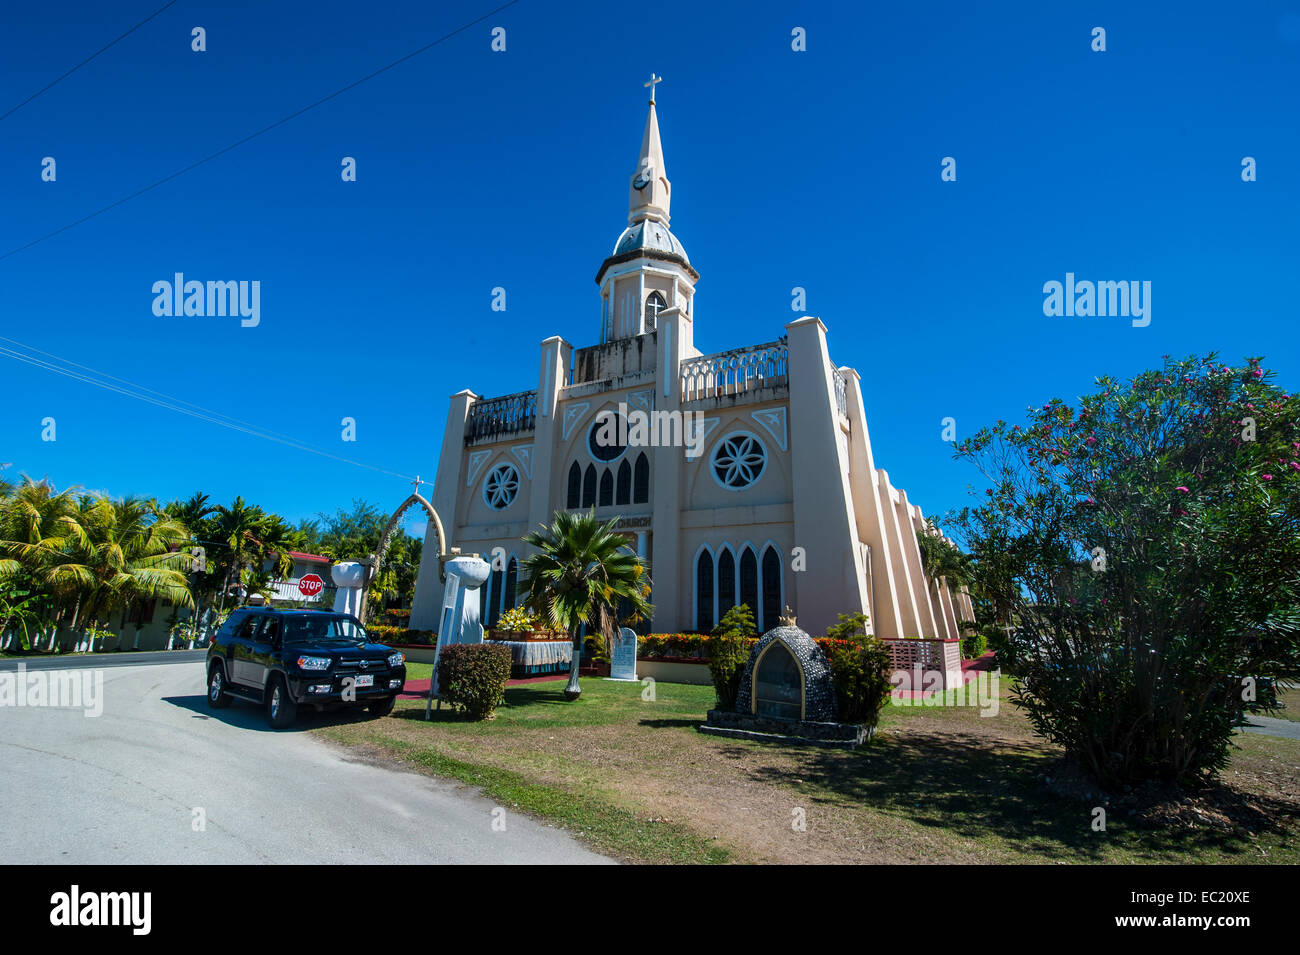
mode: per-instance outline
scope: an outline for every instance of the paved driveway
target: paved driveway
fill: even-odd
[[[172,653],[165,664],[147,663],[101,667],[91,658],[65,658],[58,666],[89,664],[103,674],[103,713],[87,718],[81,710],[0,706],[0,803],[6,806],[6,824],[0,828],[0,857],[9,863],[569,863],[609,862],[558,830],[507,812],[504,831],[493,830],[495,804],[462,785],[370,764],[301,730],[269,731],[262,710],[239,702],[219,712],[206,705],[202,655]],[[309,713],[300,722],[308,728],[337,717]],[[27,678],[38,677],[48,661],[29,669]],[[15,670],[14,660],[5,660],[0,675]]]

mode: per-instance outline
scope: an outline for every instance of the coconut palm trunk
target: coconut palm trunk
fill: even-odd
[[[572,701],[580,698],[581,692],[579,677],[582,643],[581,627],[574,629],[572,633],[572,642],[573,650],[568,682],[564,692],[566,700]]]
[[[647,599],[651,588],[644,567],[623,536],[614,531],[617,521],[599,522],[592,512],[576,514],[559,510],[551,525],[523,536],[523,542],[537,551],[523,560],[524,586],[528,593],[528,604],[554,629],[566,631],[572,636],[573,655],[564,696],[567,701],[576,701],[581,695],[579,676],[584,625],[589,632],[607,635],[614,622],[614,610],[624,600],[638,618],[646,618],[653,611]]]

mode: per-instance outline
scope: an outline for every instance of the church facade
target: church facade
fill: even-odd
[[[485,398],[466,390],[451,396],[432,498],[452,547],[484,556],[495,568],[480,594],[483,623],[489,627],[522,597],[520,562],[527,555],[520,538],[562,509],[593,510],[601,519],[612,519],[647,565],[653,586],[653,632],[709,631],[734,604],[749,604],[761,632],[770,630],[788,603],[807,632],[821,634],[842,613],[866,611],[878,637],[958,637],[960,622],[974,619],[968,596],[924,577],[916,532],[929,533],[920,508],[875,465],[856,370],[832,362],[822,320],[805,316],[776,329],[768,341],[705,355],[694,346],[696,269],[669,225],[671,195],[652,92],[638,163],[629,186],[629,222],[598,271],[600,342],[579,348],[557,335],[541,342],[536,390]],[[436,537],[429,531],[409,626],[436,630],[442,598]]]

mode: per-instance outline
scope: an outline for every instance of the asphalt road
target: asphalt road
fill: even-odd
[[[125,864],[320,863],[608,863],[565,833],[509,812],[494,815],[495,804],[464,785],[370,764],[304,731],[338,717],[309,713],[291,731],[270,731],[260,708],[239,702],[220,712],[207,707],[201,654],[171,652],[165,664],[102,665],[91,657],[65,659],[77,672],[102,672],[102,715],[88,718],[81,709],[0,705],[0,804],[7,806],[6,823],[0,830],[0,858],[9,863]],[[14,670],[17,661],[5,660],[0,672]],[[202,810],[203,829],[196,831],[197,810]],[[494,820],[504,819],[504,831],[494,831]],[[28,665],[28,676],[45,667]]]

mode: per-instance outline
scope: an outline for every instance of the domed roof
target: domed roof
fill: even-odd
[[[689,265],[689,259],[685,250],[680,242],[663,223],[650,219],[644,219],[630,226],[622,233],[611,255],[616,256],[637,250],[650,249],[678,255]]]

